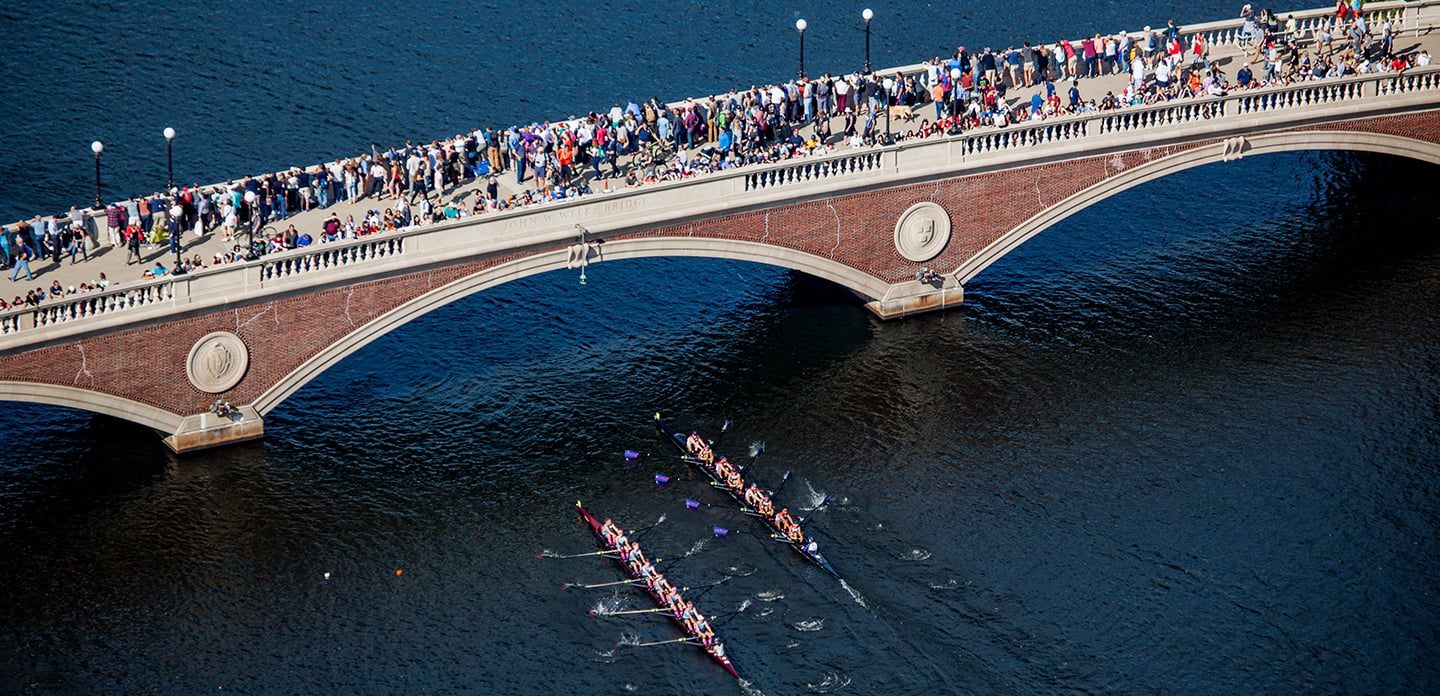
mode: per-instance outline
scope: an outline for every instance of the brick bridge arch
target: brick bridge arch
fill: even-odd
[[[957,267],[951,275],[962,285],[1030,239],[1089,206],[1143,184],[1197,167],[1262,155],[1304,151],[1346,151],[1375,153],[1405,157],[1433,164],[1440,164],[1440,144],[1393,133],[1327,129],[1323,130],[1305,130],[1231,138],[1182,151],[1127,169],[1124,157],[1116,155],[1101,166],[1115,169],[1116,173],[1040,211],[1013,228]]]

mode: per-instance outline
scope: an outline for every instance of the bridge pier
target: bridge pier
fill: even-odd
[[[164,443],[176,453],[181,454],[253,440],[261,439],[264,434],[263,419],[253,406],[243,406],[233,410],[230,415],[223,416],[208,412],[185,417],[177,431],[163,439]]]
[[[962,304],[964,296],[964,288],[951,278],[937,276],[933,282],[914,281],[892,285],[890,291],[881,299],[861,297],[864,301],[864,306],[882,320],[896,319],[920,313],[944,309]]]

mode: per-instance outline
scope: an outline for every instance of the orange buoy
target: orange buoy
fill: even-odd
[[[403,570],[402,569],[398,569],[394,572],[397,577],[402,575],[403,574]]]

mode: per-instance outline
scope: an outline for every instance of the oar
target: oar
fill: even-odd
[[[769,491],[769,495],[773,498],[786,484],[790,478],[792,470],[787,470],[783,476],[781,481],[773,490]]]
[[[747,468],[755,462],[757,458],[765,452],[765,446],[763,442],[759,442],[757,445],[757,449],[755,453],[749,457],[745,465],[739,467],[742,469]]]
[[[828,495],[823,498],[821,503],[814,508],[798,521],[796,522],[797,526],[808,520],[809,518],[829,504],[831,499]]]
[[[624,645],[628,647],[645,647],[670,644],[684,643],[699,644],[697,643],[692,643],[692,638],[688,637],[669,640],[630,644],[620,643],[616,643],[617,647]]]
[[[657,520],[657,521],[639,531],[632,531],[630,534],[632,542],[637,541],[652,529],[665,521],[667,515],[663,514]]]
[[[736,610],[715,615],[710,617],[711,620],[717,622],[727,620],[745,611],[751,604],[750,600],[746,599]]]
[[[692,602],[702,596],[709,591],[730,579],[730,576],[725,576],[720,580],[702,587],[701,591],[688,598]]]
[[[703,480],[699,479],[683,478],[677,478],[662,474],[657,473],[654,477],[656,485],[662,486],[672,482],[695,483],[710,483],[711,481],[707,479]]]
[[[591,589],[600,588],[618,585],[628,585],[639,584],[643,581],[636,579],[593,584],[577,583],[565,583],[561,585],[563,589],[577,588],[586,589]]]
[[[596,556],[607,556],[614,557],[614,551],[609,549],[599,551],[565,555],[557,554],[547,551],[537,555],[537,558],[558,558],[563,559]]]
[[[610,616],[631,615],[656,613],[669,611],[669,607],[658,607],[653,609],[627,610],[600,613],[591,610],[588,615],[595,616]]]

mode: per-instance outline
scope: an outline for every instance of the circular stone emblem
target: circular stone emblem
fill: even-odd
[[[951,229],[950,217],[943,207],[933,202],[922,202],[911,206],[899,218],[894,229],[894,243],[900,254],[910,261],[921,262],[934,258],[944,249],[950,237]]]
[[[229,390],[242,379],[248,367],[248,351],[239,337],[231,332],[219,331],[204,336],[191,348],[186,364],[187,376],[194,387],[208,393],[219,393]]]

